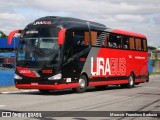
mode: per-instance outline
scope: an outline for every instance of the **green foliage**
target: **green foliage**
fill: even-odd
[[[150,75],[160,75],[160,72],[152,72],[154,73],[150,73]]]
[[[152,65],[154,68],[157,61],[157,59],[153,59],[152,64]]]
[[[158,60],[158,56],[156,52],[155,55],[155,59],[153,59],[152,66],[153,66],[153,68]]]
[[[148,50],[156,50],[157,48],[152,46],[148,46]]]
[[[1,31],[0,32],[0,38],[7,38],[8,36],[4,33]]]

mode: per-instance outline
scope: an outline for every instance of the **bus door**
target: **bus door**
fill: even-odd
[[[80,77],[81,73],[82,70],[88,54],[89,52],[89,33],[88,31],[76,30],[68,30],[67,33],[64,48],[63,66],[63,69],[62,69],[64,77],[63,75],[63,77],[67,78],[71,78],[73,80],[71,81],[76,81]]]
[[[72,82],[73,76],[73,65],[75,64],[73,60],[72,61],[73,51],[73,38],[71,34],[71,31],[69,30],[67,30],[64,44],[63,49],[63,56],[62,60],[63,59],[62,69],[61,73],[62,71],[62,77],[65,78],[66,78],[66,82]]]
[[[74,64],[73,69],[75,73],[74,72],[74,77],[77,78],[79,78],[84,67],[85,61],[86,63],[87,57],[88,55],[90,50],[89,43],[89,31],[81,30],[75,30],[75,32],[74,30],[72,34],[73,36],[73,52]]]

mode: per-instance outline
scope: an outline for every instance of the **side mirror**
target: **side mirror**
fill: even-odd
[[[8,44],[10,45],[14,36],[16,33],[20,33],[20,30],[15,30],[11,32],[10,33],[8,37]]]
[[[64,43],[65,35],[66,29],[61,29],[58,34],[58,45],[63,45]]]

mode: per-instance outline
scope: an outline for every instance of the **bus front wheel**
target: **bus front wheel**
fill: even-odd
[[[81,76],[78,83],[78,87],[73,89],[74,91],[78,93],[82,93],[86,91],[87,85],[87,79],[85,75],[81,75]]]

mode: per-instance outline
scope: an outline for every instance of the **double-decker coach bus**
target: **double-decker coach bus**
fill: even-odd
[[[52,90],[56,90],[72,88],[75,91],[80,93],[84,92],[88,86],[94,86],[97,88],[104,88],[109,85],[120,85],[123,87],[127,87],[131,88],[135,86],[134,85],[148,81],[149,81],[148,64],[147,41],[145,36],[141,34],[126,31],[107,28],[105,25],[99,23],[72,18],[48,16],[49,17],[42,17],[27,25],[24,30],[15,30],[10,33],[8,39],[8,44],[10,44],[15,33],[20,33],[21,35],[18,46],[17,50],[17,54],[16,61],[17,61],[15,74],[14,77],[15,82],[15,86],[20,89],[37,89],[41,92],[48,92]]]

